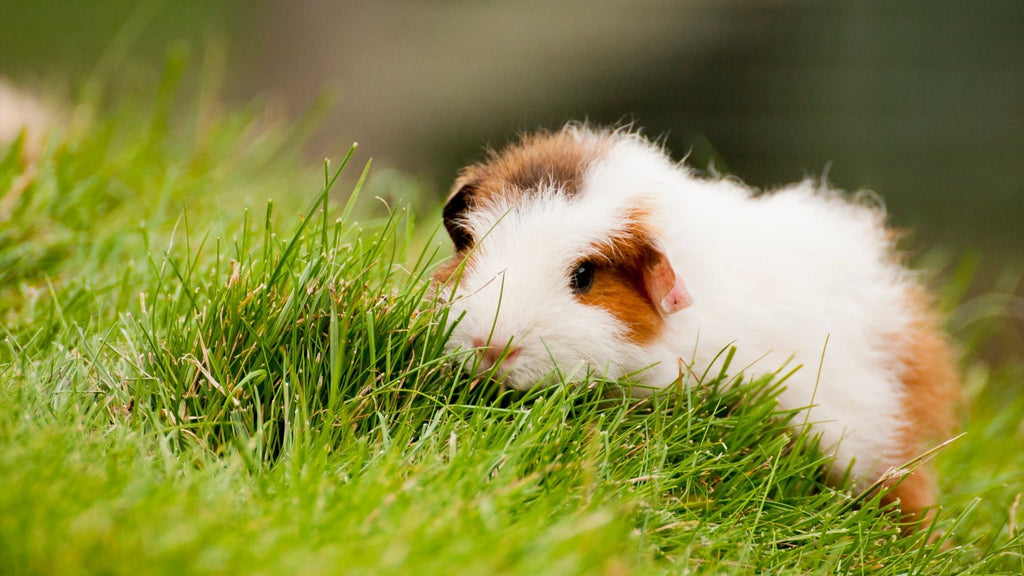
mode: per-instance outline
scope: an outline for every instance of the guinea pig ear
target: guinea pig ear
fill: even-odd
[[[679,276],[671,262],[662,243],[658,239],[653,239],[648,242],[642,274],[644,286],[649,298],[654,302],[663,314],[672,314],[688,307],[693,303],[693,299],[683,279]]]
[[[462,184],[449,198],[443,209],[442,215],[444,227],[452,240],[457,251],[461,252],[471,247],[473,243],[473,238],[471,233],[465,226],[462,220],[464,214],[473,204],[473,198],[476,192],[474,184]]]

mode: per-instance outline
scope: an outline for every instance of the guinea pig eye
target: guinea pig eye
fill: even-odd
[[[592,286],[594,275],[594,264],[588,261],[584,261],[577,266],[572,273],[570,280],[572,291],[576,294],[584,294],[588,292]]]

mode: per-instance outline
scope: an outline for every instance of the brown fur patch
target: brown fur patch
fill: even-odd
[[[462,262],[463,258],[459,257],[453,257],[439,266],[432,276],[433,280],[442,284],[447,284],[451,282],[455,279],[454,277],[459,267]]]
[[[954,352],[948,340],[938,327],[938,320],[929,296],[921,288],[915,288],[909,295],[910,307],[917,311],[919,320],[908,336],[904,356],[905,373],[903,381],[907,391],[906,408],[915,427],[927,438],[947,439],[955,430],[955,407],[962,399]]]
[[[563,130],[556,132],[542,132],[525,136],[517,143],[499,152],[491,151],[486,161],[469,166],[461,171],[455,187],[455,192],[468,185],[474,189],[474,203],[479,204],[499,196],[511,194],[518,198],[528,195],[546,185],[552,185],[571,195],[578,193],[583,183],[583,178],[588,167],[603,156],[613,141],[610,136],[591,132]]]
[[[962,401],[961,392],[953,350],[946,338],[939,329],[936,315],[929,297],[922,288],[914,287],[908,294],[908,304],[918,318],[904,340],[902,357],[904,396],[903,410],[908,422],[900,432],[902,437],[902,451],[897,456],[903,461],[909,461],[926,451],[932,443],[948,439],[954,433],[956,418],[956,406]],[[934,472],[928,463],[920,466],[885,497],[888,502],[899,500],[904,519],[908,521],[917,521],[925,518],[923,511],[935,505],[936,491]]]
[[[662,329],[663,321],[657,309],[645,292],[639,270],[604,264],[599,264],[595,270],[593,285],[589,292],[578,297],[584,304],[597,306],[606,310],[627,328],[627,337],[632,341],[639,344],[645,344],[655,339]]]
[[[578,296],[582,303],[603,308],[627,328],[627,338],[640,345],[651,342],[660,334],[664,324],[655,302],[645,289],[644,274],[653,254],[649,243],[652,233],[645,224],[647,212],[641,206],[631,210],[627,215],[625,228],[606,243],[596,247],[597,254],[589,259],[596,265],[592,288],[586,294]]]
[[[465,211],[476,209],[503,196],[520,203],[544,186],[552,185],[567,195],[579,194],[587,168],[605,154],[614,141],[610,134],[565,129],[557,132],[542,132],[524,136],[516,143],[499,152],[491,151],[487,160],[461,169],[445,210],[444,224],[458,251],[454,258],[435,273],[433,279],[439,282],[448,282],[454,270],[470,251],[475,240],[459,226],[458,220]]]
[[[934,509],[937,493],[934,470],[930,465],[924,464],[917,468],[905,478],[893,480],[886,485],[896,484],[882,499],[884,504],[890,504],[898,501],[902,520],[906,525],[903,529],[903,533],[909,533],[921,525],[920,520],[930,520],[934,515]]]

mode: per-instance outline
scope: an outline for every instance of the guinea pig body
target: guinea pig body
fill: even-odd
[[[924,451],[928,438],[949,435],[957,380],[949,348],[935,325],[923,291],[892,254],[892,236],[880,212],[806,182],[763,195],[731,179],[703,179],[671,161],[663,151],[635,133],[570,126],[558,132],[534,136],[463,171],[445,209],[445,224],[459,254],[437,274],[456,319],[450,347],[477,350],[484,369],[500,362],[498,373],[509,385],[522,389],[597,373],[657,388],[669,385],[688,372],[703,374],[726,347],[736,347],[732,367],[750,376],[795,368],[778,399],[784,409],[800,409],[835,457],[834,474],[839,477],[849,466],[855,482],[864,487]],[[890,493],[911,517],[935,502],[930,471],[922,467]]]

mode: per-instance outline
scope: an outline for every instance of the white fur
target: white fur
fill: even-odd
[[[869,482],[885,467],[897,463],[898,429],[904,424],[897,344],[912,320],[905,308],[908,281],[905,271],[891,260],[882,218],[875,210],[853,204],[837,192],[820,190],[805,182],[762,196],[737,181],[699,179],[638,135],[620,133],[604,158],[589,167],[580,195],[567,196],[552,187],[518,205],[503,201],[472,209],[465,220],[478,241],[452,303],[453,318],[464,313],[449,346],[470,349],[475,338],[520,347],[520,355],[501,370],[510,385],[524,389],[545,381],[556,365],[565,377],[581,377],[588,368],[615,378],[649,368],[638,376],[647,385],[662,387],[679,377],[679,359],[693,363],[693,373],[702,374],[722,350],[735,344],[737,351],[732,367],[749,376],[774,372],[784,365],[803,365],[789,380],[778,401],[786,410],[811,406],[808,417],[836,457],[837,474],[851,464],[855,479]],[[615,234],[627,209],[638,206],[651,207],[652,221],[678,274],[685,280],[695,301],[691,307],[664,317],[665,330],[654,344],[642,347],[627,341],[624,327],[605,310],[578,302],[567,284],[571,267],[585,256],[589,246]],[[585,129],[573,128],[581,139],[595,137]]]

